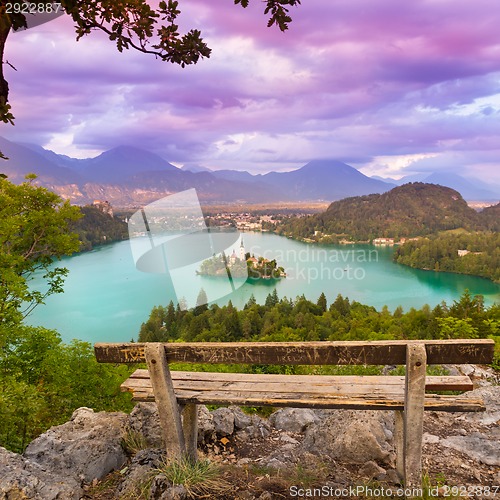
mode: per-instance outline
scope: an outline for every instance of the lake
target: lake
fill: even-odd
[[[456,274],[417,270],[392,262],[393,248],[367,245],[327,246],[307,244],[268,233],[242,233],[245,251],[271,259],[276,258],[279,264],[285,268],[288,277],[278,281],[259,281],[255,283],[245,283],[231,294],[226,279],[196,275],[198,264],[185,267],[182,276],[159,274],[145,273],[136,269],[128,240],[100,247],[92,251],[66,258],[60,263],[70,271],[65,283],[65,293],[49,297],[28,319],[28,323],[57,329],[66,343],[74,338],[91,342],[116,342],[137,340],[141,323],[146,321],[153,306],[164,305],[177,298],[174,289],[192,302],[203,287],[209,299],[222,305],[231,300],[234,305],[241,308],[253,293],[258,302],[263,303],[267,295],[276,287],[279,297],[295,297],[303,294],[314,302],[323,291],[330,304],[339,293],[359,302],[381,308],[386,304],[392,312],[399,304],[406,310],[428,304],[432,307],[443,301],[449,304],[458,299],[466,288],[472,293],[484,295],[486,305],[500,301],[500,286],[486,279]],[[40,276],[33,281],[33,287],[40,289],[44,283]],[[239,251],[240,239],[227,252]]]

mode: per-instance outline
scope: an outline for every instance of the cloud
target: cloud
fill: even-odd
[[[500,147],[496,146],[500,121],[500,45],[497,37],[500,13],[495,0],[458,1],[454,0],[400,2],[396,0],[316,0],[291,9],[294,20],[286,33],[267,28],[262,3],[254,0],[246,10],[222,0],[181,2],[180,29],[200,28],[213,52],[211,58],[183,69],[130,50],[120,54],[104,34],[94,33],[76,43],[72,24],[66,17],[9,37],[7,57],[19,70],[7,72],[17,126],[1,130],[10,139],[51,145],[62,153],[93,154],[121,144],[130,144],[162,154],[169,161],[262,171],[290,167],[317,157],[338,158],[365,169],[376,168],[379,174],[396,174],[410,157],[412,169],[447,169],[452,159],[461,159],[453,164],[465,173],[477,171],[483,178],[496,175],[500,161]]]

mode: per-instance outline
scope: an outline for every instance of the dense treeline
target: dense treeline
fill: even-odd
[[[403,312],[400,306],[392,313],[385,307],[379,312],[374,308],[338,295],[335,301],[329,305],[323,293],[315,303],[301,296],[293,300],[286,298],[279,299],[275,290],[267,298],[264,305],[257,304],[252,296],[242,310],[237,310],[230,301],[227,306],[205,305],[186,311],[171,302],[167,307],[159,306],[153,309],[149,318],[141,327],[139,341],[287,341],[358,340],[425,339],[467,338],[483,338],[500,335],[500,305],[485,307],[481,296],[473,297],[467,292],[450,306],[444,302],[432,309],[428,306]]]
[[[461,232],[459,233],[446,233],[407,242],[395,250],[394,258],[396,262],[416,268],[467,274],[486,277],[496,281],[500,281],[500,232],[481,232],[469,233]]]
[[[126,365],[116,366],[97,363],[91,344],[75,340],[68,344],[63,344],[58,333],[44,328],[21,325],[0,326],[0,445],[13,451],[22,452],[29,442],[50,427],[68,421],[75,409],[83,406],[92,408],[97,411],[106,410],[114,411],[121,410],[129,411],[132,407],[130,397],[120,392],[119,385],[130,374],[130,370]]]
[[[325,212],[311,216],[286,220],[276,228],[276,232],[296,238],[307,238],[325,242],[335,243],[344,238],[360,241],[368,241],[378,237],[387,237],[396,238],[429,235],[441,231],[459,228],[470,230],[478,230],[485,229],[498,231],[500,217],[496,218],[500,210],[498,205],[479,213],[468,206],[459,193],[449,188],[437,185],[420,183],[411,183],[395,188],[386,193],[348,198],[332,203]]]
[[[83,217],[74,223],[70,229],[77,233],[81,243],[80,251],[87,251],[91,250],[96,246],[116,241],[120,241],[128,238],[128,227],[126,223],[119,219],[104,213],[94,206],[85,206],[80,208]]]

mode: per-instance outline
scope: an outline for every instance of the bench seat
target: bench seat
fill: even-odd
[[[378,410],[387,409],[404,410],[405,377],[397,376],[347,376],[254,374],[170,371],[177,401],[182,404],[193,403],[198,404],[215,405],[297,407],[332,409],[357,409]],[[445,411],[462,411],[473,412],[485,410],[482,400],[453,395],[425,394],[424,410]],[[132,392],[134,401],[155,401],[154,394],[148,370],[138,368],[121,386],[122,391]],[[425,391],[468,391],[474,388],[468,376],[427,376],[425,383]]]

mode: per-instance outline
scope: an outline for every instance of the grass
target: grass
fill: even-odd
[[[226,480],[222,478],[222,473],[220,467],[216,464],[207,459],[202,459],[195,462],[186,457],[179,460],[168,460],[161,463],[158,468],[154,470],[154,475],[164,475],[172,485],[183,485],[189,496],[194,497],[204,495],[210,495],[223,494],[229,490],[231,486]]]
[[[130,455],[135,455],[138,451],[146,449],[150,447],[148,442],[144,435],[140,432],[134,430],[130,428],[126,428],[124,432],[122,439],[122,446],[126,453]]]

